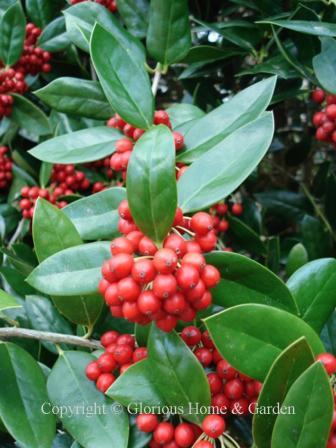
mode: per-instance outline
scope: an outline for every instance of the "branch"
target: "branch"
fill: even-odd
[[[154,75],[152,83],[152,92],[154,96],[156,96],[159,85],[159,84],[161,77],[161,71],[157,69],[154,74]]]
[[[94,349],[102,349],[100,342],[95,340],[88,340],[84,338],[78,336],[68,335],[57,333],[37,331],[29,329],[20,328],[14,327],[5,327],[0,329],[0,339],[4,339],[8,338],[17,337],[32,339],[51,342],[57,344],[63,343],[83,347]]]

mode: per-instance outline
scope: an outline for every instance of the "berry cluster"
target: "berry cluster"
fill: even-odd
[[[237,415],[247,415],[254,412],[256,404],[262,385],[262,384],[240,373],[224,360],[216,349],[207,330],[202,334],[198,327],[190,326],[183,329],[181,336],[187,345],[192,348],[196,357],[207,371],[207,376],[210,388],[212,399],[211,405],[222,415],[230,413]]]
[[[198,310],[202,310],[208,307],[212,302],[212,297],[209,289],[217,285],[220,279],[220,273],[214,266],[206,264],[202,251],[206,252],[211,250],[215,247],[217,239],[213,230],[213,219],[209,214],[202,212],[196,213],[191,219],[186,219],[180,209],[177,210],[173,225],[177,233],[173,232],[164,241],[162,249],[158,249],[153,241],[140,232],[133,221],[126,199],[119,205],[119,231],[126,236],[115,238],[111,244],[111,251],[113,258],[105,262],[102,267],[102,279],[99,285],[99,289],[111,311],[113,317],[122,317],[132,322],[144,324],[154,321],[160,329],[168,332],[175,328],[179,319],[186,322],[192,321],[195,317]],[[185,224],[195,233],[193,239],[185,240],[177,229],[183,229]]]
[[[316,360],[321,362],[324,366],[326,371],[329,376],[333,376],[336,372],[336,359],[334,355],[330,353],[322,353],[316,357]],[[336,393],[334,390],[334,411],[332,423],[328,443],[326,448],[336,448]]]
[[[138,140],[143,134],[144,130],[134,127],[126,122],[117,114],[107,122],[107,126],[121,130],[127,138],[122,138],[117,141],[115,147],[116,151],[112,156],[110,162],[110,167],[115,171],[119,172],[121,171],[125,180],[126,176],[126,172],[129,160],[134,146],[134,142]],[[162,109],[154,112],[154,124],[156,125],[163,124],[167,126],[171,129],[171,125],[168,113]],[[182,134],[178,132],[173,132],[176,152],[182,149],[184,145],[184,138]]]
[[[73,164],[54,164],[51,176],[51,180],[55,183],[54,187],[55,187],[56,196],[73,194],[75,192],[88,190],[90,186],[90,182],[82,171],[78,171]]]
[[[313,101],[324,106],[321,110],[315,113],[312,120],[313,125],[317,128],[315,136],[317,140],[322,141],[329,142],[333,144],[336,149],[336,95],[327,94],[321,89],[315,89],[312,93],[312,97]]]
[[[109,10],[114,13],[117,9],[117,4],[116,0],[94,0],[95,2],[100,4],[104,6]],[[74,5],[82,2],[87,0],[71,0],[71,4]]]
[[[36,202],[39,197],[44,199],[54,204],[59,208],[64,208],[67,204],[67,202],[58,200],[59,196],[63,195],[65,193],[57,191],[57,187],[52,193],[47,189],[36,186],[31,187],[26,186],[21,189],[21,196],[22,198],[19,202],[19,206],[22,212],[23,218],[28,219],[32,219],[33,217]]]
[[[12,181],[13,176],[12,171],[12,167],[13,163],[11,158],[7,155],[9,148],[5,146],[0,146],[0,190],[4,190],[8,189]]]
[[[129,334],[124,334],[120,335],[117,331],[109,331],[102,335],[100,340],[105,350],[103,354],[95,361],[89,363],[86,369],[86,376],[91,380],[96,382],[96,386],[101,392],[105,393],[119,375],[126,371],[128,367],[137,362],[147,358],[147,349],[144,347],[135,347],[135,340],[133,336]]]
[[[51,64],[50,66],[51,54],[47,51],[45,51],[36,45],[38,38],[43,31],[32,23],[28,23],[26,26],[26,35],[24,45],[23,53],[18,62],[15,64],[14,69],[24,75],[30,74],[31,75],[35,75],[42,72],[47,73],[51,71]]]
[[[20,72],[17,71],[12,68],[7,69],[0,69],[0,119],[11,114],[14,101],[10,93],[14,93],[23,94],[27,91],[28,87],[24,79],[24,75]]]

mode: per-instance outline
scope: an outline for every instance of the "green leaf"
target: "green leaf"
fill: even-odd
[[[147,0],[118,0],[118,11],[125,23],[129,31],[136,37],[140,38],[144,38],[146,35],[148,24],[148,10],[149,8]]]
[[[22,306],[18,303],[16,299],[1,289],[0,290],[0,312],[8,309],[17,308],[21,308]]]
[[[245,304],[231,308],[206,319],[205,323],[217,348],[222,355],[226,359],[238,370],[253,378],[263,381],[269,369],[278,355],[294,341],[305,336],[315,355],[326,351],[318,336],[311,327],[298,317],[283,310],[260,304]]]
[[[264,20],[256,22],[262,24],[270,24],[302,33],[318,36],[335,37],[336,35],[336,24],[332,23],[314,21],[298,20],[269,20]]]
[[[288,221],[294,220],[295,221],[303,216],[308,209],[309,211],[309,205],[307,201],[306,197],[301,194],[296,193],[284,190],[272,190],[264,192],[255,194],[257,199],[266,210],[268,212],[273,215],[279,216],[285,220]]]
[[[51,2],[48,0],[26,0],[27,13],[32,22],[41,28],[44,28],[51,22],[61,5],[61,2],[55,0]]]
[[[301,222],[302,242],[306,248],[310,259],[311,260],[323,257],[330,254],[331,250],[331,241],[329,233],[320,220],[314,217],[309,215],[305,215]]]
[[[93,31],[91,40],[90,49],[91,57],[99,79],[106,96],[114,110],[129,123],[138,128],[147,128],[151,126],[153,120],[154,106],[154,99],[152,93],[148,74],[144,65],[140,65],[138,60],[134,58],[131,52],[131,47],[123,41],[118,40],[111,34],[98,24],[96,24]]]
[[[25,304],[25,309],[33,329],[40,331],[42,331],[72,335],[73,333],[72,327],[66,319],[60,315],[49,299],[41,296],[31,295],[27,297]],[[53,343],[42,341],[42,345],[52,352],[57,354],[57,349]],[[67,349],[66,344],[60,344],[62,349]]]
[[[171,406],[182,406],[184,410],[183,414],[186,419],[199,425],[205,416],[192,411],[192,406],[209,406],[211,400],[210,391],[207,378],[204,369],[191,351],[182,340],[175,331],[168,333],[161,331],[156,325],[152,325],[148,341],[148,348],[151,367],[155,380],[155,386],[159,392],[164,398],[165,402]]]
[[[336,43],[333,38],[321,38],[321,52],[313,58],[313,66],[317,79],[324,89],[331,93],[336,94],[336,84],[335,80],[336,72],[336,55],[335,57]],[[336,25],[333,25],[335,28],[336,30]]]
[[[166,66],[181,60],[188,53],[191,46],[191,34],[190,29],[188,4],[187,0],[168,0],[164,1],[158,0],[152,0],[150,4],[149,26],[147,36],[147,46],[149,54],[156,60]]]
[[[38,39],[38,46],[42,48],[46,51],[57,52],[65,50],[71,43],[66,31],[65,25],[65,21],[64,17],[59,17],[49,23],[43,30],[41,34]]]
[[[193,120],[201,118],[206,114],[200,109],[196,106],[192,104],[187,104],[184,103],[180,104],[174,104],[166,109],[166,110],[169,115],[170,121],[174,130],[176,127]]]
[[[291,291],[298,305],[301,316],[315,331],[320,332],[335,308],[336,304],[335,290],[336,286],[336,260],[332,258],[327,258],[316,260],[306,264],[296,271],[290,278],[287,283],[288,287]]]
[[[101,278],[101,267],[104,261],[108,260],[111,257],[109,247],[111,243],[105,242],[96,242],[79,246],[69,248],[55,254],[43,261],[27,278],[27,282],[32,286],[43,293],[58,296],[95,294],[98,289],[98,284]]]
[[[63,426],[71,435],[75,439],[86,448],[110,448],[114,446],[122,448],[127,448],[129,431],[129,427],[127,415],[123,408],[116,404],[97,389],[94,383],[86,378],[85,371],[87,365],[96,358],[91,355],[83,352],[67,351],[62,354],[50,373],[47,384],[49,396],[52,402],[56,406],[65,406],[69,409],[83,409],[83,412],[64,413],[61,419]]]
[[[121,43],[129,48],[132,56],[142,64],[145,62],[145,50],[141,42],[126,31],[122,26],[119,20],[115,18],[113,14],[108,11],[107,8],[99,4],[92,2],[88,2],[78,4],[66,9],[64,12],[66,23],[67,32],[69,37],[76,46],[89,53],[89,47],[91,35],[95,24],[98,23],[110,33]]]
[[[69,218],[61,211],[43,199],[38,199],[34,215],[33,224],[33,235],[35,251],[40,262],[57,253],[65,249],[81,245],[82,241],[75,227]],[[101,295],[81,295],[67,296],[62,297],[52,296],[52,300],[59,311],[68,319],[75,323],[88,326],[92,325],[97,319],[101,311],[103,305],[103,301]]]
[[[148,345],[149,356],[146,360],[139,362],[127,369],[108,390],[107,394],[131,409],[136,410],[140,405],[147,406],[180,406],[185,419],[195,423],[200,424],[205,415],[195,414],[195,406],[210,406],[210,391],[204,369],[190,350],[175,331],[168,333],[163,332],[153,325],[149,336]]]
[[[1,18],[0,23],[0,59],[7,65],[13,65],[20,57],[23,51],[23,47],[24,43],[26,22],[23,10],[19,0],[7,9]]]
[[[65,207],[62,211],[73,223],[81,237],[85,240],[110,239],[118,235],[118,220],[119,222],[118,207],[120,202],[126,198],[126,192],[125,188],[113,187],[74,202]]]
[[[127,192],[129,205],[131,210],[133,219],[142,232],[157,243],[161,243],[166,236],[173,222],[176,211],[177,201],[175,169],[175,149],[173,137],[171,132],[166,126],[160,125],[151,129],[142,136],[136,144],[133,151],[128,165],[127,174]]]
[[[13,120],[21,127],[26,130],[33,135],[37,135],[37,136],[49,134],[51,133],[50,125],[47,117],[42,110],[33,103],[26,98],[21,95],[15,94],[11,94],[14,99],[14,106],[13,110],[12,115]]]
[[[264,243],[256,232],[243,221],[230,215],[229,220],[230,227],[229,228],[230,234],[232,234],[235,243],[240,245],[246,250],[256,254],[265,255],[267,251],[266,247]]]
[[[37,201],[34,213],[33,226],[33,235],[35,251],[40,262],[60,251],[71,247],[81,245],[82,241],[79,234],[70,220],[63,212],[46,200],[39,198]]]
[[[114,152],[114,143],[122,136],[119,131],[104,126],[94,127],[95,128],[86,129],[59,136],[41,143],[28,152],[38,159],[46,162],[55,163],[85,163],[101,159]]]
[[[304,337],[292,344],[280,354],[273,364],[266,378],[262,389],[258,399],[258,407],[267,409],[267,406],[281,406],[291,386],[296,380],[308,367],[314,363],[314,357]],[[253,418],[253,432],[254,440],[257,444],[259,448],[269,448],[271,444],[272,433],[277,415],[272,413],[263,415],[256,413]]]
[[[20,445],[25,448],[51,448],[51,444],[56,431],[56,424],[54,415],[41,413],[41,406],[48,401],[48,397],[45,382],[45,378],[40,367],[31,355],[17,345],[10,343],[0,343],[0,380],[1,384],[6,386],[0,388],[0,416],[7,430]]]
[[[295,302],[289,290],[283,281],[271,271],[262,265],[251,259],[242,255],[236,253],[222,252],[218,251],[206,255],[207,263],[215,266],[221,272],[221,281],[211,292],[215,303],[227,308],[242,304],[254,303],[272,306],[281,309],[285,310],[294,314],[298,314],[298,310]]]
[[[98,82],[75,78],[67,77],[57,78],[46,86],[34,93],[49,106],[60,112],[92,118],[99,120],[106,120],[112,116],[113,112]]]
[[[288,257],[286,267],[286,272],[288,276],[292,275],[293,273],[304,265],[308,262],[308,254],[305,248],[301,243],[297,243],[297,244],[293,246],[288,255]]]
[[[19,295],[23,297],[28,294],[33,294],[37,292],[26,283],[24,275],[20,272],[12,267],[2,266],[0,270],[1,275],[14,291]]]
[[[39,182],[42,188],[44,188],[47,186],[50,179],[53,167],[53,165],[47,162],[42,162],[41,165],[39,175]]]
[[[235,131],[228,137],[198,158],[183,174],[178,183],[178,203],[185,213],[200,210],[212,205],[230,194],[247,178],[260,162],[266,153],[272,140],[274,128],[273,115],[266,112],[263,116]],[[198,121],[200,128],[202,119]]]
[[[259,117],[265,110],[269,104],[272,98],[276,82],[276,77],[270,77],[247,88],[240,92],[231,99],[215,109],[196,122],[185,134],[185,144],[186,150],[180,153],[176,160],[181,162],[190,163],[194,161],[204,153],[212,148],[236,130]]]
[[[138,346],[143,346],[147,347],[147,345],[149,334],[151,328],[151,324],[144,325],[136,324],[135,325],[135,336]]]
[[[130,409],[135,412],[141,405],[146,406],[162,406],[166,404],[163,397],[160,396],[155,385],[155,379],[151,372],[151,364],[148,359],[136,363],[129,367],[126,372],[119,376],[107,392],[107,396],[111,397]]]
[[[279,414],[275,423],[271,444],[272,448],[282,448],[285,446],[289,448],[302,448],[325,447],[328,439],[333,412],[333,398],[328,377],[323,366],[319,363],[315,363],[304,372],[294,383],[290,389],[283,403],[284,408],[292,407],[292,413]]]

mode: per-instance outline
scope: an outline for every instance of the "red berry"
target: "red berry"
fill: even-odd
[[[168,126],[170,126],[170,121],[168,113],[162,110],[158,110],[160,111],[155,111],[154,116],[154,124],[158,125],[159,124],[164,124]]]
[[[331,375],[336,372],[336,358],[330,353],[322,353],[316,357],[317,361],[318,361],[322,362],[324,366],[326,371],[327,371],[328,375]]]
[[[149,433],[153,432],[157,427],[159,423],[159,421],[157,415],[153,414],[139,414],[136,418],[136,424],[137,426],[142,432]]]
[[[183,223],[183,213],[182,209],[178,207],[175,214],[173,225],[174,226],[182,225]]]
[[[177,318],[175,316],[171,315],[166,315],[166,316],[158,320],[156,320],[156,324],[158,328],[165,332],[169,332],[173,330],[176,326],[177,322]]]
[[[314,125],[317,127],[321,125],[322,125],[326,118],[326,114],[325,113],[320,111],[315,113],[312,120]]]
[[[128,345],[132,348],[134,349],[135,345],[135,339],[133,335],[129,334],[123,334],[119,336],[117,340],[117,345]]]
[[[206,348],[198,348],[194,353],[197,358],[203,366],[207,367],[208,366],[212,363],[213,359],[213,356],[210,350]]]
[[[169,442],[173,439],[174,435],[174,427],[171,423],[167,422],[160,422],[154,431],[153,436],[155,441],[160,444],[164,444]]]
[[[128,345],[124,344],[120,344],[115,347],[113,354],[113,356],[116,362],[121,365],[129,363],[132,359],[133,352],[132,348]]]
[[[326,113],[327,117],[331,119],[331,120],[335,120],[336,118],[336,104],[331,104],[326,107]]]
[[[104,296],[106,304],[109,306],[117,306],[121,304],[121,302],[119,298],[118,288],[118,284],[116,283],[112,283],[114,284],[109,284],[109,285],[106,289]]]
[[[143,291],[140,295],[137,302],[139,309],[142,313],[146,315],[151,316],[157,313],[161,308],[161,302],[159,298],[151,291],[147,290],[149,291]]]
[[[117,290],[118,288],[118,296],[121,301],[134,302],[136,301],[141,292],[141,290],[137,282],[130,276],[127,277],[122,279],[118,282]]]
[[[97,361],[99,369],[104,373],[111,373],[116,367],[116,363],[112,355],[107,353],[104,353],[99,357]]]
[[[116,151],[119,153],[123,153],[128,151],[132,151],[133,147],[134,146],[132,141],[126,138],[122,138],[118,140],[115,145]]]
[[[176,151],[178,151],[182,149],[184,145],[184,138],[182,134],[178,132],[173,132],[173,134],[175,146]]]
[[[184,310],[186,306],[186,302],[182,293],[178,292],[177,292],[166,299],[165,298],[164,305],[164,309],[167,313],[175,315],[177,315],[181,314]]]
[[[224,386],[224,392],[227,397],[231,400],[236,400],[241,398],[244,392],[244,388],[242,383],[240,379],[235,379],[228,381]]]
[[[194,266],[200,273],[206,265],[206,263],[205,259],[203,255],[199,253],[192,253],[188,252],[182,259],[181,264],[182,266],[186,264],[187,264]]]
[[[97,388],[104,393],[105,393],[110,386],[114,383],[115,379],[114,375],[113,375],[109,373],[102,373],[99,377],[96,384]]]
[[[230,400],[226,397],[224,393],[219,393],[215,395],[214,395],[211,402],[211,405],[217,407],[220,414],[227,414],[230,406]]]
[[[216,286],[220,281],[221,277],[220,273],[217,268],[211,265],[206,265],[203,270],[201,274],[201,278],[207,288],[212,288]]]
[[[219,376],[215,373],[209,373],[207,376],[210,388],[211,394],[217,394],[221,392],[223,387],[223,383]]]
[[[221,416],[217,415],[208,415],[203,421],[202,426],[203,430],[207,436],[211,437],[212,438],[218,438],[224,433],[226,425],[224,420]]]
[[[189,448],[194,443],[195,439],[195,435],[191,425],[186,423],[180,423],[175,429],[175,440],[178,446],[178,447],[185,448]]]
[[[109,263],[110,269],[112,273],[117,277],[115,278],[121,279],[128,276],[130,274],[133,267],[134,261],[132,256],[128,254],[120,253],[122,254],[118,254],[111,259]]]
[[[116,342],[119,336],[119,333],[116,331],[108,331],[101,336],[100,341],[103,346],[106,347]]]
[[[219,377],[226,380],[231,380],[235,378],[237,376],[238,372],[225,360],[221,360],[217,365],[216,371]]]
[[[207,235],[201,236],[196,235],[196,241],[199,245],[201,248],[203,252],[209,252],[215,249],[217,243],[217,239],[216,234],[212,231],[211,231],[206,234]]]
[[[232,214],[238,216],[242,214],[243,212],[243,207],[240,203],[236,203],[232,205],[231,210]]]
[[[185,343],[189,346],[193,346],[198,344],[201,340],[201,333],[200,331],[197,327],[193,326],[187,326],[189,327],[185,327],[182,331],[181,336]]]
[[[158,250],[156,246],[152,240],[145,236],[140,240],[139,245],[139,252],[143,255],[149,256],[153,256],[157,251]]]
[[[312,93],[312,100],[317,103],[321,103],[323,102],[325,97],[325,93],[322,89],[318,88],[316,88]]]
[[[98,365],[97,361],[92,361],[94,362],[89,363],[87,367],[86,368],[86,374],[87,378],[93,381],[97,380],[101,373],[101,371]]]
[[[214,448],[214,446],[211,442],[203,440],[198,442],[194,445],[194,447],[192,448]]]
[[[136,260],[133,266],[132,271],[132,276],[136,282],[141,283],[139,284],[149,283],[154,280],[156,273],[154,266],[153,261],[146,259],[139,259],[141,260]]]
[[[171,249],[165,248],[158,250],[155,254],[153,262],[154,262],[154,266],[157,271],[162,274],[168,274],[173,272],[177,266],[178,260],[176,253]]]
[[[147,352],[147,348],[145,347],[140,347],[136,349],[135,349],[133,354],[132,361],[135,363],[147,358],[148,354]]]
[[[116,255],[120,253],[124,253],[132,255],[134,253],[134,249],[133,245],[131,241],[125,237],[118,237],[112,241],[111,246],[110,245],[112,255]]]
[[[178,269],[176,273],[176,277],[177,283],[180,288],[184,290],[189,290],[195,288],[200,278],[198,270],[193,266],[188,264],[185,264]]]
[[[201,236],[205,235],[210,231],[213,229],[213,218],[207,213],[203,212],[199,212],[194,215],[193,216],[191,220],[191,228],[197,235]]]
[[[155,278],[153,282],[153,291],[156,296],[162,299],[165,299],[172,295],[176,292],[177,288],[177,282],[175,278],[172,274],[168,274],[164,275],[160,274],[155,277]]]
[[[119,203],[118,212],[120,217],[126,220],[131,220],[132,218],[131,212],[128,203],[129,202],[125,199],[126,200],[121,201],[120,205]]]
[[[186,242],[181,236],[174,234],[170,234],[165,240],[164,244],[164,248],[170,249],[174,251],[177,255],[179,257],[183,257],[187,250],[187,247]]]
[[[325,131],[322,126],[318,127],[315,135],[316,139],[320,141],[326,141],[328,139],[328,135],[326,131]]]

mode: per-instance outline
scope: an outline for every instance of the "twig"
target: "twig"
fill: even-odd
[[[81,337],[70,335],[61,334],[59,333],[45,332],[28,329],[13,327],[4,327],[0,329],[0,339],[4,339],[8,338],[17,337],[32,339],[51,342],[57,344],[63,343],[83,347],[94,349],[101,349],[102,347],[99,341],[85,339]]]
[[[25,219],[21,219],[21,220],[19,223],[15,232],[10,240],[8,244],[8,248],[11,248],[12,246],[17,240],[20,236],[21,233],[23,229],[23,227],[25,223]]]
[[[161,77],[161,72],[158,66],[157,69],[156,68],[152,83],[152,92],[154,96],[156,96],[159,85],[159,84]]]

